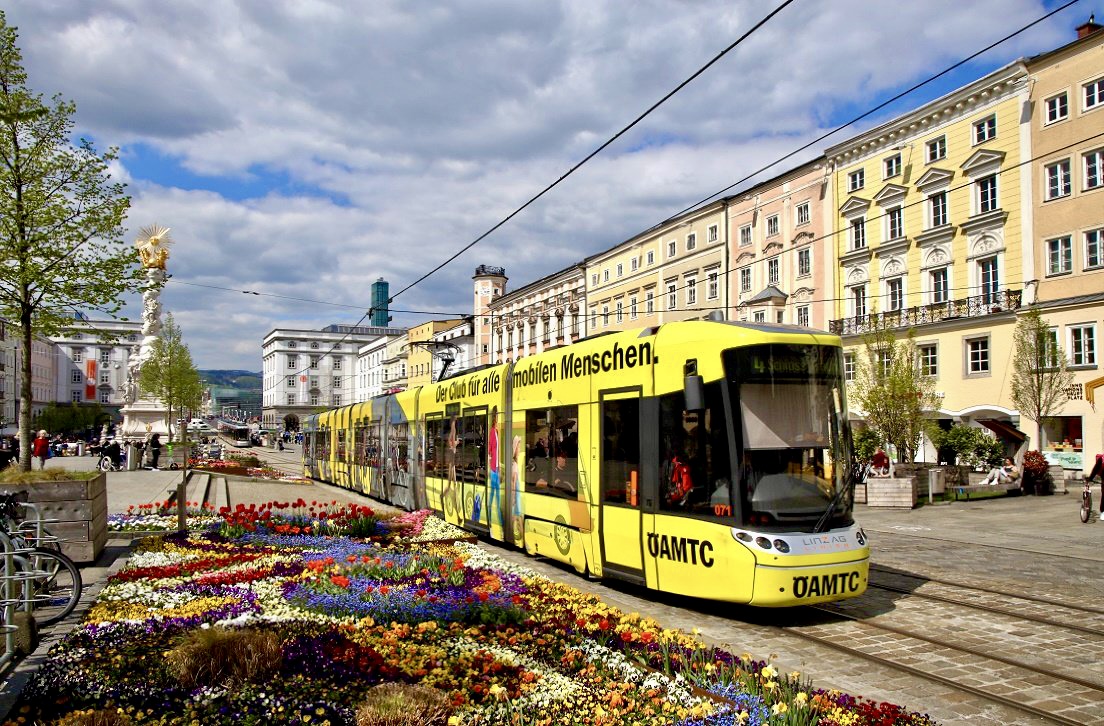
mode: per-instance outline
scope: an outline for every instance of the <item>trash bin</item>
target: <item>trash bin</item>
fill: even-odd
[[[78,442],[77,447],[77,455],[83,457],[85,454],[85,449],[86,445],[85,442]]]
[[[938,468],[928,469],[928,477],[929,503],[933,500],[933,495],[938,494],[942,495],[945,491],[945,473],[943,469]]]
[[[127,458],[126,463],[127,471],[134,471],[138,469],[140,465],[139,457],[140,455],[138,447],[132,443],[128,443],[126,449],[126,454]]]

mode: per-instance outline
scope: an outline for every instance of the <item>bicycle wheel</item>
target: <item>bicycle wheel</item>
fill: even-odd
[[[1082,523],[1086,523],[1089,521],[1092,510],[1092,496],[1090,492],[1084,491],[1083,496],[1080,513]]]
[[[31,596],[34,601],[34,617],[39,625],[48,625],[58,622],[70,614],[75,608],[82,592],[82,577],[76,564],[69,558],[60,552],[36,547],[33,551],[25,555],[31,570],[41,574],[32,580]]]

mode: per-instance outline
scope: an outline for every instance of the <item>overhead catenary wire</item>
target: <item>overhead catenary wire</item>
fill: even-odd
[[[747,31],[691,75],[638,116],[626,126],[600,145],[558,178],[490,228],[433,268],[391,296],[389,302],[424,281],[459,257],[508,222],[566,179],[635,126],[646,117],[694,80],[763,26],[795,0],[785,0]]]
[[[649,228],[655,229],[676,219],[683,214],[728,191],[758,174],[790,158],[843,129],[848,127],[909,94],[929,84],[1060,12],[1081,1],[1070,0],[1026,24],[1017,30],[975,52],[911,87],[812,141],[788,153],[771,163],[684,209]],[[615,136],[535,197],[442,263],[392,296],[389,301],[423,281],[500,227],[527,206],[568,176],[572,172],[618,137]],[[635,124],[715,62],[785,6],[781,5],[740,38],[728,47],[633,122]],[[180,282],[192,285],[312,303],[359,309],[363,306],[301,298],[194,283]],[[432,315],[451,314],[433,311],[393,311]],[[625,133],[631,126],[618,133]]]

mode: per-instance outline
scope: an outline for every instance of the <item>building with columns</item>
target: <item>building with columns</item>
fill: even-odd
[[[490,340],[489,362],[496,364],[508,361],[515,361],[526,356],[570,344],[586,336],[588,332],[585,319],[585,288],[583,263],[578,263],[510,292],[504,292],[492,301],[479,319],[485,318],[492,334]],[[476,289],[483,283],[483,279],[476,277]],[[501,279],[505,282],[504,270]]]

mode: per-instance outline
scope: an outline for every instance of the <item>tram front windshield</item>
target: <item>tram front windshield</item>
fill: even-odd
[[[732,400],[736,403],[742,440],[738,454],[745,521],[754,526],[791,526],[800,528],[817,522],[845,485],[850,452],[838,349],[828,346],[769,344],[726,351],[725,364]],[[851,496],[844,496],[835,504],[832,525],[851,523]]]

